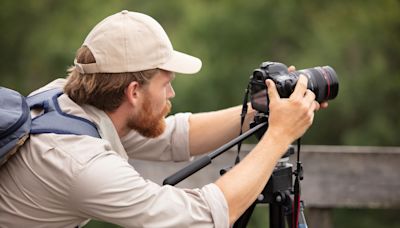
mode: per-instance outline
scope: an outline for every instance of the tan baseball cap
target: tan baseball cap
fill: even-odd
[[[160,24],[156,20],[149,16],[144,14],[124,10],[116,14],[109,16],[95,26],[87,36],[82,46],[87,46],[94,56],[96,63],[85,64],[79,63],[75,60],[74,63],[79,72],[84,73],[111,73],[134,72],[158,68],[169,71],[186,74],[192,74],[196,73],[201,69],[202,63],[200,59],[174,50],[170,41],[166,33]]]

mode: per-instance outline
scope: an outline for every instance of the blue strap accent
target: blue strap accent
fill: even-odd
[[[52,89],[34,95],[27,98],[27,102],[30,108],[41,108],[45,110],[43,114],[32,119],[32,124],[30,133],[33,134],[51,133],[60,134],[87,135],[98,138],[101,138],[98,132],[96,125],[92,122],[84,118],[68,114],[62,111],[58,103],[57,98],[63,93],[61,89]]]
[[[29,107],[32,109],[33,108],[44,108],[44,106],[43,102],[44,102],[51,99],[54,95],[61,95],[63,92],[61,88],[55,88],[57,89],[52,89],[44,91],[28,97],[26,99],[27,102]]]

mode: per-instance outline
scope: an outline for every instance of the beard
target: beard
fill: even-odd
[[[135,130],[140,134],[145,137],[151,138],[155,138],[161,135],[164,131],[166,127],[165,118],[171,109],[171,102],[167,99],[166,105],[160,113],[154,113],[155,108],[149,97],[150,96],[146,96],[140,111],[137,115],[132,115],[129,119],[127,124],[129,128]]]

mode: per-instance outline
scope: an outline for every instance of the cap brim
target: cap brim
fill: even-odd
[[[167,62],[158,67],[158,68],[169,71],[178,73],[187,74],[193,74],[199,72],[202,66],[202,64],[201,60],[195,57],[174,50],[171,57],[170,58]]]

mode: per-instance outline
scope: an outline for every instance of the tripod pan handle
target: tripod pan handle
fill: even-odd
[[[184,179],[190,176],[194,173],[206,166],[210,164],[212,159],[208,156],[203,156],[181,170],[168,177],[163,181],[163,185],[171,185],[173,186],[180,182]]]

